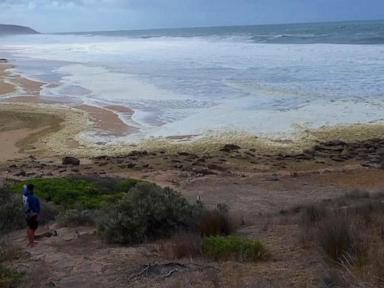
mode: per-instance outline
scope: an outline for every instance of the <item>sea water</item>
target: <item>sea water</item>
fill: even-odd
[[[384,21],[358,22],[227,27],[98,32],[55,34],[46,34],[0,38],[0,53],[5,54],[16,64],[16,72],[47,83],[41,92],[42,96],[57,99],[65,98],[74,103],[81,103],[103,107],[111,105],[120,105],[132,108],[135,112],[133,117],[120,113],[121,120],[140,128],[136,134],[125,137],[127,141],[153,137],[161,137],[228,133],[234,131],[270,137],[287,137],[302,129],[359,123],[372,123],[384,121]]]

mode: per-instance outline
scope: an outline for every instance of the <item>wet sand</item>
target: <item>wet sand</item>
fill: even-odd
[[[11,68],[11,65],[3,63],[0,63],[0,96],[2,95],[11,93],[16,91],[16,90],[15,86],[6,81],[6,77],[5,77],[7,74],[6,70]]]
[[[126,125],[118,116],[117,112],[128,113],[132,113],[132,110],[124,107],[116,106],[110,106],[109,109],[86,105],[75,106],[75,108],[85,111],[93,118],[94,118],[94,122],[95,128],[100,129],[106,132],[108,132],[114,135],[126,135],[137,131],[137,128]]]

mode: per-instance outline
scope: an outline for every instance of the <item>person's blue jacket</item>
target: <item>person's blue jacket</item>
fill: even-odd
[[[40,202],[38,198],[33,194],[29,193],[27,197],[27,209],[29,213],[38,214],[40,213]]]

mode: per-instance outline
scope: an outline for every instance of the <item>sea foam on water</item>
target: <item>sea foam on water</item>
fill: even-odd
[[[237,131],[266,136],[288,135],[295,132],[297,125],[312,128],[344,124],[379,122],[383,120],[384,96],[384,41],[380,44],[380,34],[376,35],[376,42],[369,44],[371,33],[380,33],[384,24],[374,22],[368,34],[366,23],[338,31],[338,24],[302,27],[281,26],[260,28],[242,27],[216,28],[154,31],[101,33],[70,35],[41,35],[10,37],[5,40],[2,49],[15,57],[18,71],[34,78],[51,73],[58,75],[54,85],[46,85],[42,92],[43,96],[58,97],[63,94],[86,104],[98,106],[119,105],[128,106],[136,111],[132,120],[140,129],[133,139],[189,135],[203,135],[213,131],[220,132]],[[50,64],[28,69],[32,60]],[[121,118],[132,124],[131,120],[121,114]]]

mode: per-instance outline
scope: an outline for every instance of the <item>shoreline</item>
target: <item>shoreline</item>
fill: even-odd
[[[117,140],[115,144],[108,144],[105,140],[98,143],[89,141],[86,135],[98,134],[105,137],[126,137],[138,131],[136,127],[128,125],[120,119],[119,112],[129,116],[133,115],[134,111],[128,107],[114,105],[103,107],[92,106],[84,104],[58,103],[40,96],[40,90],[44,83],[38,82],[8,72],[12,67],[11,63],[0,64],[0,91],[9,91],[5,94],[0,94],[8,97],[0,100],[1,111],[8,111],[12,113],[25,113],[19,111],[28,111],[32,113],[44,115],[55,115],[61,119],[62,125],[56,125],[54,129],[42,129],[43,133],[38,134],[43,140],[36,143],[47,155],[64,155],[71,154],[83,157],[95,157],[106,154],[113,156],[126,154],[138,147],[151,151],[166,150],[172,153],[176,151],[183,151],[197,153],[202,153],[216,150],[226,144],[235,144],[248,149],[255,149],[260,153],[268,153],[275,154],[287,152],[298,153],[313,146],[322,141],[341,140],[348,142],[361,141],[373,138],[384,138],[384,123],[367,124],[341,125],[311,130],[304,128],[291,137],[275,138],[268,138],[239,132],[220,134],[216,133],[209,135],[194,137],[151,138],[142,140],[138,143]],[[30,131],[25,131],[26,135],[35,134]]]

